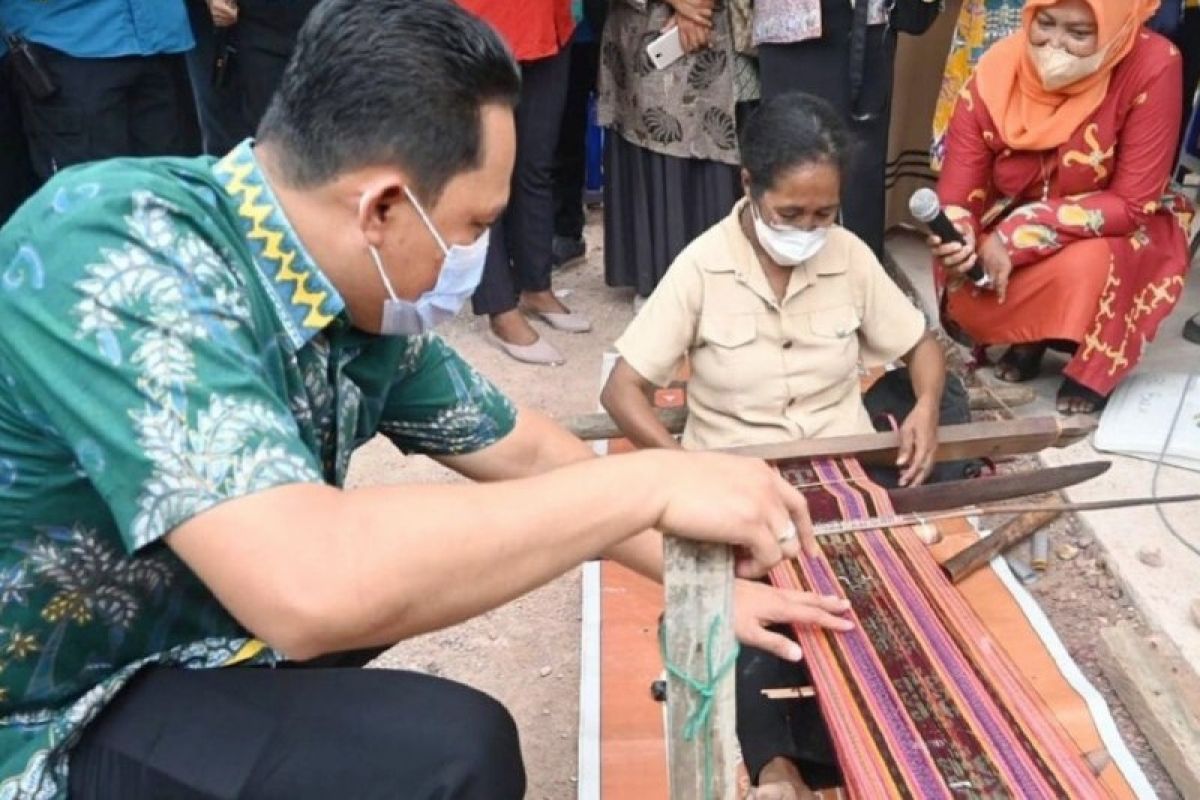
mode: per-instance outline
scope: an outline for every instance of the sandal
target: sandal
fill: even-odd
[[[994,367],[994,374],[1000,380],[1011,383],[1015,383],[1028,381],[1038,376],[1046,347],[1045,343],[1031,343],[1011,345]]]
[[[1093,414],[1102,410],[1106,406],[1107,398],[1069,378],[1064,377],[1056,396],[1057,411],[1063,415]]]

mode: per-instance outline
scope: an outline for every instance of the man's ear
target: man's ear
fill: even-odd
[[[403,176],[397,173],[376,176],[362,185],[356,216],[357,222],[369,244],[377,247],[382,244],[384,232],[391,218],[403,204],[408,202],[403,189]]]
[[[751,192],[750,190],[751,184],[751,177],[748,171],[743,167],[740,171],[740,177],[743,191],[746,196],[750,196]]]

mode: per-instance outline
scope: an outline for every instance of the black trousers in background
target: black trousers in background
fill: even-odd
[[[200,671],[155,666],[138,675],[85,731],[69,757],[70,797],[74,800],[213,800],[228,798],[242,800],[368,800],[518,800],[525,792],[525,778],[516,726],[505,708],[487,695],[452,681],[415,673],[382,669],[334,669],[305,666],[299,668],[235,667]]]
[[[36,189],[37,182],[29,161],[27,144],[22,126],[18,99],[14,82],[16,78],[10,69],[9,56],[0,56],[0,227],[4,224],[11,215]]]
[[[67,166],[88,161],[124,156],[192,155],[199,152],[199,138],[183,54],[105,58],[77,58],[43,45],[30,45],[59,89],[51,98],[35,100],[18,81],[22,115],[32,164],[36,174],[43,180]]]
[[[522,84],[516,115],[516,158],[508,208],[492,228],[483,279],[472,299],[475,314],[499,314],[516,308],[519,293],[543,291],[550,289],[553,262],[554,206],[553,167],[566,94],[570,62],[570,48],[563,48],[558,54],[543,59],[521,62]]]
[[[580,42],[570,44],[570,61],[568,83],[557,146],[554,170],[554,198],[555,202],[554,235],[570,239],[582,239],[585,218],[582,196],[586,180],[586,144],[589,94],[595,90],[598,70],[599,41]]]
[[[856,143],[853,164],[848,175],[843,176],[842,205],[842,224],[867,243],[878,256],[882,254],[885,220],[885,184],[894,53],[894,33],[885,34],[882,24],[867,28],[863,83],[856,109],[852,108],[849,75],[850,42],[854,10],[846,0],[821,0],[823,35],[818,39],[789,44],[759,46],[759,63],[763,97],[768,98],[789,91],[802,91],[824,98],[843,116]]]
[[[188,10],[197,46],[188,53],[188,70],[204,141],[204,151],[213,155],[223,155],[243,139],[254,134],[278,85],[295,44],[298,33],[316,0],[289,0],[288,4],[273,0],[242,0],[238,6],[238,23],[219,32],[213,27],[206,0],[188,0]],[[218,39],[223,39],[237,51],[227,68],[228,75],[223,86],[213,86],[212,77]]]

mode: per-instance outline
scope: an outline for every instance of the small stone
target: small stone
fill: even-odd
[[[548,665],[542,667],[539,671],[539,676],[543,678],[549,676],[552,672],[552,668]]]
[[[1146,546],[1139,549],[1137,554],[1140,561],[1144,564],[1151,567],[1157,568],[1163,566],[1163,558],[1160,548]]]
[[[1114,600],[1120,600],[1123,596],[1123,591],[1120,587],[1116,587],[1111,589],[1109,593],[1109,597]]]
[[[1200,597],[1192,602],[1191,607],[1191,617],[1194,623],[1198,626],[1200,626]]]
[[[544,716],[549,716],[551,712],[549,707],[543,707],[541,710],[541,714]]]
[[[1079,550],[1077,547],[1068,543],[1064,543],[1055,549],[1055,554],[1060,560],[1069,561],[1077,557]]]

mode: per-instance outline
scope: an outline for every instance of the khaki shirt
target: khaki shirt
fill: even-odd
[[[744,199],[728,217],[704,233],[681,253],[615,346],[632,369],[659,387],[673,380],[686,356],[691,368],[687,397],[690,415],[681,441],[688,449],[704,449],[863,433],[873,429],[861,399],[858,370],[890,363],[913,348],[925,331],[924,317],[886,274],[868,246],[844,228],[833,226],[825,246],[813,258],[794,268],[782,303],[777,300],[738,219]]]

